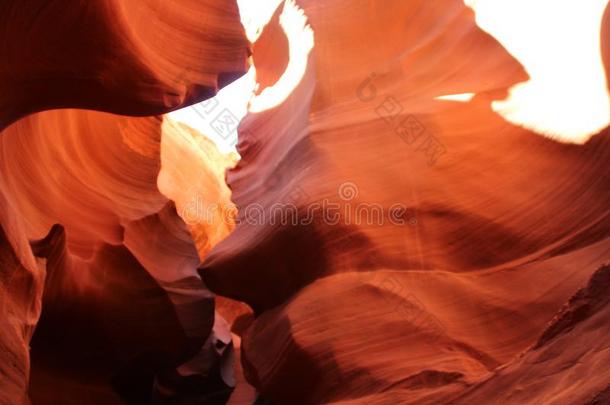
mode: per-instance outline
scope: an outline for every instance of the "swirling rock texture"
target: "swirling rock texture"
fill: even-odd
[[[247,115],[240,128],[240,163],[226,176],[240,211],[235,231],[211,251],[200,271],[212,291],[249,303],[257,317],[243,335],[242,357],[247,377],[265,398],[277,403],[578,403],[607,401],[610,375],[604,364],[607,355],[606,268],[591,277],[610,255],[609,176],[610,145],[606,129],[582,145],[563,144],[510,124],[490,109],[491,102],[505,97],[510,86],[528,79],[524,69],[495,39],[476,27],[473,12],[460,1],[315,2],[299,1],[315,34],[315,45],[300,84],[279,106]],[[282,43],[279,31],[268,26],[258,40]],[[464,104],[437,97],[472,92],[476,96]],[[278,220],[278,212],[297,217],[298,226]]]
[[[57,396],[47,397],[46,385],[56,384],[57,374],[66,373],[63,378],[90,370],[101,382],[111,379],[114,386],[131,397],[133,389],[121,386],[124,373],[143,374],[179,366],[185,375],[206,374],[216,361],[206,357],[209,351],[221,355],[230,345],[228,330],[221,319],[214,326],[214,305],[212,294],[205,288],[196,272],[200,254],[205,255],[211,242],[229,232],[230,223],[209,233],[194,217],[192,231],[177,213],[184,214],[188,196],[178,194],[166,183],[180,188],[183,171],[171,163],[206,153],[199,163],[187,168],[208,181],[199,181],[193,195],[204,195],[211,201],[229,203],[228,190],[219,176],[232,161],[216,152],[210,141],[197,140],[188,130],[156,118],[124,118],[92,111],[59,110],[39,114],[23,119],[6,130],[2,139],[3,173],[12,196],[18,203],[22,216],[27,219],[26,232],[30,240],[41,238],[54,223],[58,223],[47,237],[35,243],[34,254],[47,260],[43,316],[33,343],[34,367],[31,396],[41,402],[62,402],[78,388],[79,378],[69,378],[76,388],[50,391]],[[62,358],[63,367],[44,368]],[[81,384],[92,384],[87,376]],[[166,191],[171,200],[158,190]]]
[[[605,403],[610,401],[608,360],[610,221],[610,141],[606,129],[582,145],[563,144],[509,123],[491,109],[491,101],[503,99],[511,86],[528,78],[524,69],[494,38],[477,27],[472,10],[459,0],[313,1],[271,1],[271,20],[261,32],[241,27],[236,2],[204,0],[51,2],[6,2],[0,5],[1,92],[0,97],[0,225],[0,403],[108,404],[113,403],[224,403],[234,385],[232,328],[246,378],[265,400],[275,403]],[[159,114],[206,99],[244,71],[250,47],[259,86],[240,128],[239,159],[223,154],[196,131]],[[602,54],[608,71],[610,13],[607,9],[602,30]],[[475,97],[461,104],[439,96],[474,93]],[[237,391],[232,403],[251,403],[250,394]],[[236,301],[216,300],[211,291]]]
[[[2,92],[0,128],[29,113],[48,109],[78,107],[132,115],[154,115],[210,97],[221,86],[244,70],[247,44],[239,19],[237,6],[234,1],[182,0],[168,2],[156,0],[131,2],[122,0],[79,2],[37,0],[26,3],[11,0],[3,2],[0,8],[0,23],[3,28],[2,37],[3,67],[1,71]]]
[[[186,224],[176,206],[187,205],[165,181],[178,186],[183,170],[171,168],[172,162],[206,154],[189,170],[211,176],[194,190],[205,190],[203,202],[227,203],[229,193],[220,175],[232,160],[217,153],[212,144],[195,139],[189,131],[155,117],[138,119],[120,117],[100,112],[65,109],[26,116],[37,111],[65,108],[85,108],[129,115],[153,115],[203,100],[246,70],[249,48],[235,2],[189,1],[131,1],[65,2],[61,1],[5,2],[0,6],[1,46],[3,58],[0,80],[0,126],[2,130],[2,249],[0,369],[0,403],[26,403],[29,394],[36,403],[120,403],[124,399],[137,404],[152,398],[161,402],[185,394],[198,400],[213,395],[226,397],[234,383],[230,372],[231,342],[226,323],[214,315],[214,300],[196,272],[202,254],[231,227],[231,221],[207,234],[196,222]],[[43,302],[45,310],[32,343],[32,381],[30,377],[30,342]],[[173,196],[174,200],[161,193],[162,188]]]

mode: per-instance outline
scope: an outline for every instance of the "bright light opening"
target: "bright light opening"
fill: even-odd
[[[280,19],[280,24],[287,37],[289,45],[289,61],[286,70],[272,87],[265,88],[259,95],[254,95],[257,89],[256,74],[256,67],[252,66],[247,74],[219,91],[215,97],[194,105],[168,114],[171,119],[184,123],[197,130],[214,141],[222,153],[235,152],[238,139],[237,130],[239,123],[248,112],[259,112],[273,108],[281,104],[293,91],[304,76],[309,54],[314,45],[313,32],[302,9],[297,6],[294,0],[285,0]],[[249,40],[254,44],[282,1],[278,0],[238,0],[242,22]]]
[[[445,101],[461,102],[463,103],[471,101],[472,99],[475,95],[475,93],[464,93],[460,94],[456,94],[440,96],[435,98],[435,99]]]
[[[567,142],[583,143],[610,124],[610,105],[605,72],[601,56],[601,21],[608,0],[464,0],[476,13],[477,25],[493,36],[523,65],[530,76],[530,80],[513,86],[506,100],[494,102],[491,107],[507,120],[555,139]]]

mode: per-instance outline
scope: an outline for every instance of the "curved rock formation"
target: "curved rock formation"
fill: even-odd
[[[212,0],[174,0],[169,2],[154,0],[132,2],[119,0],[76,2],[37,0],[26,3],[10,0],[0,5],[0,24],[3,28],[1,40],[4,67],[0,72],[0,81],[3,90],[0,102],[0,130],[17,119],[33,112],[56,108],[85,108],[129,115],[150,115],[163,113],[210,97],[221,87],[245,71],[248,44],[241,26],[236,2],[230,0],[219,2]]]
[[[2,224],[2,228],[0,244],[1,271],[0,286],[0,312],[2,316],[2,326],[0,333],[0,372],[3,377],[0,381],[0,404],[24,403],[27,401],[27,394],[30,366],[29,343],[40,314],[41,306],[41,296],[44,279],[44,267],[37,264],[25,238],[22,226],[17,215],[10,202],[0,193],[3,208],[0,212]]]
[[[81,387],[69,377],[70,373],[82,374],[88,369],[95,377],[82,379],[81,385],[99,384],[101,390],[109,388],[107,381],[121,379],[121,373],[128,372],[146,376],[174,367],[186,375],[207,374],[219,360],[200,353],[231,351],[230,339],[222,329],[227,327],[218,322],[214,332],[214,301],[196,273],[196,268],[211,246],[228,233],[232,227],[231,217],[189,218],[185,210],[191,197],[204,205],[228,206],[230,193],[222,180],[223,171],[234,162],[217,152],[213,144],[184,127],[158,118],[125,118],[93,111],[59,110],[34,115],[19,121],[3,132],[0,150],[3,156],[1,171],[6,183],[5,188],[19,207],[18,217],[27,218],[25,233],[29,239],[40,239],[54,223],[61,224],[65,232],[54,231],[44,240],[36,243],[35,255],[46,258],[47,279],[45,286],[43,319],[34,343],[34,365],[46,371],[35,371],[31,387],[34,400],[66,403]],[[127,379],[125,387],[114,387],[126,397],[147,398],[151,387],[128,387],[134,382]],[[65,369],[45,369],[58,357],[64,359]],[[192,190],[185,195],[188,180],[194,182]],[[57,375],[64,375],[64,383],[53,382]],[[230,348],[210,346],[215,342]],[[150,312],[149,316],[141,318],[141,312]],[[156,327],[163,328],[163,333],[155,332]],[[193,164],[183,164],[189,157]],[[121,355],[113,355],[121,347]],[[232,376],[224,381],[232,384]]]
[[[610,247],[610,140],[607,128],[582,145],[563,144],[507,122],[491,108],[528,74],[495,38],[478,28],[473,11],[460,0],[314,1],[241,1],[243,11],[264,10],[259,16],[239,16],[236,2],[207,0],[54,2],[38,0],[24,4],[10,0],[0,6],[0,47],[5,58],[0,73],[0,389],[0,403],[110,404],[115,403],[227,403],[236,379],[230,366],[234,355],[240,356],[244,375],[265,401],[281,404],[354,403],[606,403],[610,397],[607,366],[608,282]],[[249,53],[258,85],[240,129],[239,154],[224,155],[196,131],[159,114],[202,101],[245,70]],[[602,55],[608,73],[610,13],[607,8],[602,27]],[[232,403],[246,403],[251,393],[239,391]]]
[[[351,401],[361,403],[442,403],[457,399],[470,386],[473,398],[486,401],[497,397],[481,383],[533,344],[563,303],[581,287],[610,253],[609,172],[610,145],[607,129],[582,146],[560,144],[508,123],[491,110],[490,102],[504,98],[510,86],[527,78],[519,64],[495,40],[476,26],[473,14],[461,1],[402,1],[350,3],[338,0],[324,3],[299,1],[315,34],[315,47],[296,90],[279,106],[246,116],[240,128],[240,162],[227,176],[239,214],[235,231],[210,252],[200,273],[214,292],[247,302],[258,314],[242,341],[242,357],[247,377],[265,397],[277,403],[319,403]],[[547,384],[529,396],[506,396],[530,403],[556,398],[586,398],[595,396],[610,376],[589,362],[589,371],[601,373],[595,384],[577,384],[579,396],[562,396],[560,385]],[[473,92],[476,96],[466,103],[444,101],[440,96]],[[275,35],[263,33],[258,41],[272,41]],[[528,362],[519,366],[523,375],[531,370]],[[496,389],[509,380],[495,377]],[[559,365],[548,363],[549,372]],[[503,389],[519,390],[518,384]]]
[[[547,327],[536,343],[527,351],[501,369],[497,371],[488,379],[468,390],[456,403],[471,403],[493,397],[502,402],[517,403],[551,402],[556,403],[581,403],[589,405],[606,403],[609,399],[608,374],[602,365],[608,361],[607,340],[598,338],[607,334],[610,316],[610,268],[607,264],[595,272],[586,286],[580,290],[571,298]],[[549,370],[555,371],[551,376]],[[504,388],[511,387],[511,391]]]
[[[26,4],[10,1],[0,5],[1,43],[4,67],[0,71],[0,127],[2,131],[2,226],[5,236],[1,306],[3,331],[1,360],[4,378],[0,381],[1,403],[19,403],[25,400],[29,370],[28,343],[39,315],[45,267],[56,276],[47,280],[45,316],[36,353],[46,357],[44,336],[53,338],[53,329],[44,328],[51,319],[66,322],[67,342],[77,343],[75,357],[82,355],[77,347],[91,350],[88,339],[96,334],[77,336],[91,323],[83,320],[83,315],[105,314],[116,305],[133,305],[134,310],[151,299],[157,303],[151,309],[151,319],[135,327],[132,338],[149,336],[152,318],[167,319],[174,329],[170,333],[196,342],[172,351],[172,360],[161,361],[174,367],[198,352],[206,341],[207,352],[226,351],[212,347],[217,338],[211,337],[214,315],[213,299],[194,271],[200,259],[190,232],[169,200],[156,188],[160,162],[161,119],[130,120],[100,113],[64,110],[31,116],[5,129],[17,119],[38,111],[68,107],[93,109],[129,115],[153,115],[206,99],[246,70],[248,46],[235,1],[222,2],[181,0],[169,2],[148,2],[101,1],[76,3],[36,1]],[[47,247],[63,258],[49,268],[48,258],[36,262],[26,239],[41,239],[56,222],[66,229],[65,248]],[[47,380],[49,390],[37,390],[44,402],[59,399],[80,401],[78,396],[65,395],[78,384],[69,385]],[[127,356],[106,359],[115,366],[147,349],[146,342],[126,347]],[[217,360],[198,359],[198,368],[187,362],[180,371],[187,374],[208,369]],[[126,320],[114,319],[99,330],[114,333]],[[112,282],[126,288],[125,295],[113,296]],[[118,272],[114,281],[98,278],[109,269]],[[217,240],[226,232],[227,226],[215,230],[210,239]],[[223,194],[209,184],[200,185],[216,197]],[[169,344],[166,336],[149,342]],[[99,372],[106,366],[84,365]],[[149,254],[151,246],[156,246],[154,257]],[[198,240],[207,238],[200,229]],[[55,298],[66,294],[66,302]],[[42,387],[35,381],[32,390]],[[200,165],[213,165],[211,160]]]

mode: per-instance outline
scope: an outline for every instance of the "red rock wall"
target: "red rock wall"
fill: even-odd
[[[191,403],[206,402],[205,392],[220,392],[228,386],[224,366],[231,355],[230,336],[216,313],[212,292],[249,304],[256,316],[242,315],[243,307],[223,300],[221,305],[241,336],[241,360],[246,378],[265,398],[278,403],[603,403],[608,399],[607,342],[607,262],[610,251],[610,145],[607,128],[582,146],[562,144],[506,122],[491,109],[491,101],[503,99],[511,86],[528,78],[523,68],[495,39],[477,27],[472,11],[459,0],[299,1],[316,40],[296,89],[279,105],[248,114],[240,126],[239,160],[222,154],[190,128],[153,116],[208,98],[245,68],[248,47],[234,1],[118,1],[5,3],[0,6],[0,48],[5,56],[0,74],[0,202],[0,314],[0,403],[22,403],[31,398],[39,403],[147,403],[152,389],[160,402],[184,389],[178,371],[215,377],[196,381]],[[289,42],[307,29],[298,25],[282,29],[282,14],[293,2],[280,7],[252,49],[262,95],[280,81],[299,45]],[[466,103],[438,100],[439,95],[477,93]],[[608,10],[602,32],[603,54],[608,67]],[[151,116],[131,119],[112,114]],[[32,342],[42,305],[44,312]],[[30,382],[30,343],[33,368]]]
[[[220,8],[218,2],[210,0],[142,1],[135,2],[119,0],[75,2],[37,0],[32,2],[6,1],[0,7],[0,24],[3,28],[3,66],[1,79],[3,84],[0,128],[29,113],[48,109],[78,107],[131,115],[150,115],[162,113],[212,96],[217,89],[245,70],[245,62],[248,47],[239,19],[235,1],[223,1]]]
[[[259,314],[242,339],[242,358],[248,379],[269,399],[278,403],[324,403],[338,401],[365,403],[444,403],[459,399],[465,387],[476,385],[532,345],[558,310],[608,257],[610,224],[608,191],[610,146],[606,130],[583,146],[563,145],[508,123],[490,109],[491,101],[504,98],[509,87],[527,78],[521,66],[502,46],[476,26],[473,13],[459,1],[429,1],[337,2],[300,2],[316,36],[307,71],[296,90],[277,108],[246,116],[240,128],[240,164],[226,176],[240,211],[236,230],[210,253],[201,270],[207,285],[220,294],[247,302]],[[605,388],[609,375],[593,364],[604,356],[600,353],[588,366],[601,374],[586,385],[580,378],[564,386],[544,381],[530,396],[514,396],[533,403],[553,398],[588,399]],[[277,203],[296,206],[299,226],[271,224]],[[466,104],[437,100],[439,95],[476,92],[474,99]],[[494,389],[480,388],[472,397],[484,402],[495,399]],[[382,221],[367,219],[373,206],[381,209]],[[497,389],[520,390],[521,383],[492,385]],[[527,374],[531,368],[522,364],[519,373]]]
[[[37,111],[62,108],[83,108],[127,115],[155,115],[205,99],[245,71],[249,51],[235,1],[184,1],[164,2],[97,1],[89,2],[4,2],[0,7],[2,66],[0,70],[0,127],[2,131],[2,227],[4,237],[0,308],[2,313],[1,366],[6,377],[0,380],[1,403],[25,402],[29,376],[28,345],[40,312],[45,267],[56,276],[47,281],[46,298],[48,319],[68,322],[66,340],[101,356],[88,344],[96,332],[84,331],[95,318],[121,306],[152,306],[150,318],[134,319],[134,337],[148,338],[151,345],[171,342],[167,336],[150,339],[150,323],[155,317],[173,327],[168,335],[179,348],[167,362],[176,366],[197,352],[211,332],[214,315],[213,297],[200,282],[195,269],[200,260],[190,230],[171,203],[156,187],[160,169],[161,119],[128,119],[91,111],[61,110],[22,118]],[[53,245],[45,249],[60,252],[52,267],[41,258],[37,265],[27,240],[42,238],[54,223],[61,223],[65,231],[65,249]],[[125,348],[127,355],[107,359],[114,365],[147,349],[146,343],[130,341]],[[109,325],[100,326],[102,332],[115,331],[125,319],[116,320],[116,312]],[[174,342],[178,338],[196,339],[195,349]],[[43,328],[42,336],[53,338],[53,331],[61,330],[61,322],[52,328]],[[61,384],[47,381],[48,385],[61,391]],[[149,257],[150,247],[155,246],[156,258]],[[186,285],[173,285],[177,280],[190,280]],[[117,337],[116,345],[125,343],[124,337]],[[43,402],[60,399],[42,396]],[[123,293],[117,292],[117,286],[127,288]],[[58,353],[71,354],[58,348]]]

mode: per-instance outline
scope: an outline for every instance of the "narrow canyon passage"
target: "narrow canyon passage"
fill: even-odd
[[[610,10],[607,0],[577,1],[417,0],[360,1],[338,0],[211,0],[54,2],[38,0],[25,4],[9,0],[0,6],[0,212],[0,404],[222,404],[421,403],[598,404],[609,402],[608,339],[610,283],[610,107],[609,88]]]

